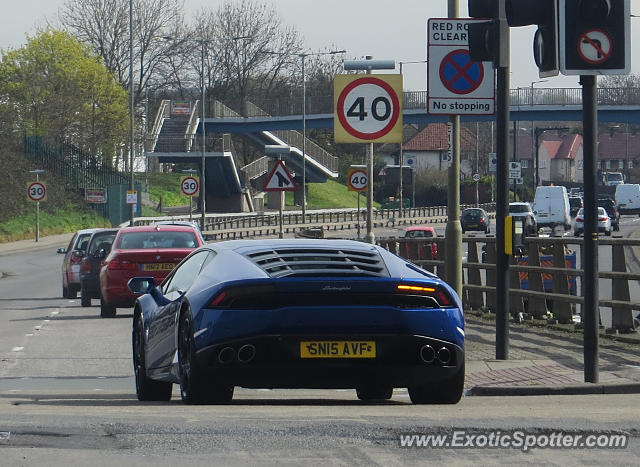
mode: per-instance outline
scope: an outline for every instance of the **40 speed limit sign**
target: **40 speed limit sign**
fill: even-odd
[[[348,191],[366,191],[368,183],[368,178],[366,169],[362,168],[350,168],[348,171]]]
[[[340,143],[385,142],[398,143],[402,142],[402,75],[394,74],[385,75],[335,75],[334,80],[334,141]]]
[[[182,193],[188,196],[197,196],[199,193],[199,178],[192,176],[185,176],[181,178],[180,184]]]
[[[46,200],[46,185],[42,182],[31,182],[27,184],[27,196],[31,201],[35,201],[37,202]]]

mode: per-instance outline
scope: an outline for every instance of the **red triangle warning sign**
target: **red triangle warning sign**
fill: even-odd
[[[277,160],[273,168],[267,178],[266,182],[263,187],[263,191],[296,191],[297,186],[288,170],[286,168],[282,160]]]

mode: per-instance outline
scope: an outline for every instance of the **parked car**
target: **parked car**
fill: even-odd
[[[533,211],[531,205],[527,202],[510,202],[508,212],[510,216],[524,220],[524,227],[525,235],[534,236],[538,234],[538,230],[537,225]]]
[[[619,231],[620,212],[617,205],[613,199],[608,197],[606,198],[598,198],[597,202],[598,206],[603,207],[607,212],[611,220],[612,227],[614,231]]]
[[[148,226],[126,227],[119,230],[114,240],[111,250],[102,263],[99,274],[101,317],[114,317],[118,307],[132,307],[137,297],[129,291],[127,285],[128,280],[135,276],[143,275],[152,277],[159,282],[167,276],[176,265],[194,249],[204,244],[194,225],[150,225]]]
[[[91,235],[85,254],[80,265],[81,299],[81,306],[86,307],[91,306],[91,300],[100,298],[99,279],[99,274],[101,263],[109,252],[118,229],[114,228],[111,229],[99,229]]]
[[[565,186],[537,186],[535,194],[533,208],[538,228],[547,227],[553,228],[557,226],[562,226],[568,231],[571,227],[571,220],[569,200]]]
[[[422,239],[427,238],[433,238],[437,236],[434,228],[430,226],[410,226],[405,230],[404,238],[418,238]],[[438,250],[436,242],[431,242],[431,257],[436,259]],[[427,256],[422,252],[422,246],[418,244],[418,258],[422,259]]]
[[[615,197],[615,201],[619,208],[621,215],[628,214],[640,214],[640,184],[622,184],[616,186]]]
[[[569,196],[570,216],[575,217],[580,208],[584,207],[583,198],[580,196]]]
[[[444,281],[379,246],[348,240],[308,239],[234,240],[208,244],[191,253],[159,285],[156,279],[143,271],[129,281],[130,290],[139,295],[134,307],[133,330],[133,355],[136,392],[139,400],[170,400],[173,384],[179,384],[183,401],[189,404],[226,402],[232,399],[235,386],[258,388],[355,388],[357,397],[363,400],[390,399],[395,387],[407,388],[412,403],[457,403],[461,397],[464,380],[464,319],[460,299]]]
[[[481,231],[487,234],[490,232],[489,221],[489,217],[485,210],[481,208],[467,208],[462,211],[460,219],[463,234],[467,231]]]
[[[597,212],[598,220],[598,232],[604,232],[606,236],[610,236],[612,231],[612,227],[611,220],[608,215],[606,211],[603,207],[598,207],[598,214]],[[581,208],[578,213],[575,219],[574,230],[574,235],[577,236],[584,233],[584,208]]]
[[[65,254],[62,265],[62,292],[63,298],[76,298],[77,292],[81,290],[80,277],[80,265],[86,250],[89,239],[92,233],[99,229],[83,229],[77,231],[71,239],[67,247],[58,249],[56,253]]]

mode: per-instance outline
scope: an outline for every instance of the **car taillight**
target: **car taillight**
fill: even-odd
[[[583,218],[579,217],[576,217],[576,222],[583,222]]]
[[[87,274],[91,273],[91,264],[87,261],[85,261],[81,263],[81,274]]]
[[[452,302],[451,298],[449,296],[445,291],[438,287],[426,287],[420,286],[399,284],[397,288],[399,292],[403,292],[415,294],[426,295],[435,298],[440,306],[451,306]]]
[[[599,218],[598,220],[602,222],[606,221],[607,219],[607,217],[599,217]]]
[[[432,258],[436,259],[435,258],[437,257],[438,247],[437,249],[437,245],[434,241],[431,245],[432,254]]]
[[[485,222],[485,220],[481,218],[479,222],[481,223],[481,224]]]
[[[120,260],[115,258],[107,263],[107,270],[137,270],[137,263],[125,260]]]

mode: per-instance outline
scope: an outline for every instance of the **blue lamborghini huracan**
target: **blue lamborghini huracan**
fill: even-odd
[[[464,319],[460,299],[448,285],[434,275],[378,246],[349,240],[283,239],[279,240],[235,240],[208,244],[192,252],[158,285],[151,276],[130,279],[129,288],[139,296],[135,304],[132,336],[136,389],[138,400],[170,400],[173,384],[179,384],[183,401],[192,404],[229,402],[236,386],[251,388],[354,388],[360,400],[391,399],[394,387],[407,388],[413,403],[457,403],[462,395],[464,380]]]

